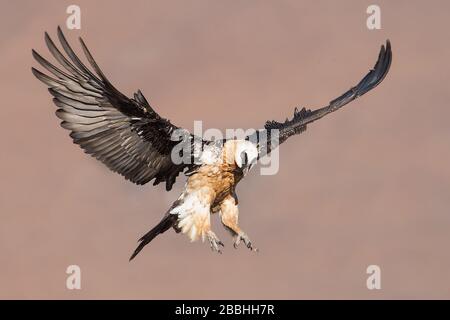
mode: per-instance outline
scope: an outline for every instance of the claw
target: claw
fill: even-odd
[[[244,233],[239,233],[241,234],[236,235],[234,245],[234,247],[236,250],[242,240],[246,246],[251,250],[256,252],[260,251],[256,248],[254,248],[248,236]]]
[[[222,254],[222,252],[219,247],[220,246],[224,247],[224,245],[216,235],[211,231],[207,234],[211,249],[213,251],[219,252],[217,253]]]

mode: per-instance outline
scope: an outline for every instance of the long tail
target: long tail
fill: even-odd
[[[129,260],[130,261],[149,243],[158,235],[163,233],[175,225],[176,221],[177,223],[178,216],[173,214],[167,213],[159,223],[152,229],[148,232],[141,238],[139,240],[140,243],[131,256]]]

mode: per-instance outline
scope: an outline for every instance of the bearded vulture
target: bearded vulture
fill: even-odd
[[[60,66],[56,66],[32,49],[33,58],[48,71],[48,75],[32,67],[33,74],[49,87],[49,91],[57,108],[56,115],[61,121],[61,126],[70,131],[70,137],[87,153],[104,163],[109,169],[120,174],[126,179],[139,185],[152,181],[154,186],[164,181],[167,192],[171,189],[178,175],[183,172],[188,178],[182,193],[165,214],[160,222],[139,240],[139,245],[131,256],[130,261],[158,235],[171,228],[188,236],[192,240],[207,239],[213,251],[221,253],[220,246],[225,246],[211,229],[210,214],[219,212],[223,226],[233,235],[235,249],[242,241],[250,250],[257,251],[248,237],[238,225],[238,202],[235,190],[237,184],[257,161],[276,147],[273,137],[277,136],[277,145],[284,142],[289,137],[303,132],[308,124],[340,108],[374,88],[384,79],[389,70],[392,58],[391,46],[389,40],[382,46],[375,66],[359,83],[324,107],[314,110],[296,108],[292,119],[284,122],[267,121],[263,128],[244,139],[223,139],[219,141],[206,141],[183,130],[181,136],[174,140],[173,134],[181,129],[162,117],[153,109],[140,90],[130,99],[115,88],[101,70],[81,38],[80,43],[91,69],[86,66],[75,53],[58,26],[57,33],[63,52],[55,44],[46,32],[45,41],[48,49]],[[183,155],[184,161],[174,161],[174,154]],[[192,150],[184,155],[182,150]],[[183,148],[175,150],[181,144]]]

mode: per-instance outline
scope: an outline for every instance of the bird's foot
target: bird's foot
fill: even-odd
[[[224,245],[214,232],[210,231],[207,233],[207,237],[210,243],[211,249],[221,254],[223,252],[220,250],[220,246],[224,247]]]
[[[256,252],[260,251],[255,247],[253,246],[251,241],[250,239],[245,233],[241,232],[235,236],[234,248],[237,248],[241,242],[241,241],[251,250]]]

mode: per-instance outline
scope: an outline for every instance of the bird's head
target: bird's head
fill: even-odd
[[[256,164],[258,157],[258,150],[255,144],[245,140],[241,140],[236,143],[235,155],[234,159],[237,166],[243,170],[244,175]]]

